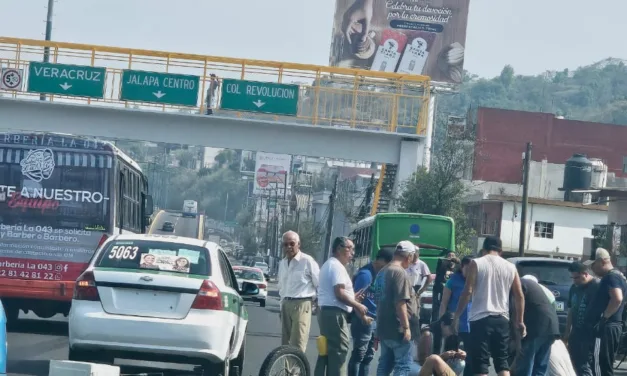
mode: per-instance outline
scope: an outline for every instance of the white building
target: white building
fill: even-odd
[[[527,233],[525,241],[525,255],[577,258],[588,255],[592,230],[595,225],[607,223],[608,213],[608,205],[588,205],[572,202],[534,198],[529,198],[527,212]],[[521,200],[520,196],[495,195],[468,197],[467,208],[471,224],[478,236],[478,249],[486,236],[492,235],[502,238],[504,252],[518,253],[520,234],[520,226]]]

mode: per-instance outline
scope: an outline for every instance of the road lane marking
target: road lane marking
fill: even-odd
[[[157,221],[162,214],[165,213],[165,210],[160,210],[156,215],[151,223],[150,228],[149,226],[148,234],[153,234],[154,228],[155,223],[157,223]]]
[[[199,216],[198,233],[198,239],[203,240],[204,240],[204,216],[202,215]]]

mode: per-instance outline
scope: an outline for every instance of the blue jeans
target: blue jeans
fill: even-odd
[[[353,339],[353,350],[348,365],[348,376],[368,376],[370,365],[374,357],[375,352],[374,347],[374,337],[373,333],[375,324],[367,325],[355,316],[352,318],[351,329],[351,335]]]
[[[523,339],[521,346],[521,352],[516,361],[515,370],[514,374],[517,376],[544,376],[547,374],[551,347],[555,339],[554,335],[549,337],[529,338]]]
[[[377,376],[389,376],[392,371],[394,376],[408,376],[410,372],[410,366],[412,362],[411,349],[411,341],[407,342],[400,340],[380,340],[380,347],[381,351],[377,371]]]

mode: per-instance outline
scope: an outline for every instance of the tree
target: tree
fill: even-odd
[[[467,192],[467,187],[461,179],[462,175],[469,165],[469,143],[465,141],[447,139],[436,151],[432,160],[430,172],[422,167],[417,170],[410,179],[403,184],[402,192],[398,200],[399,209],[404,212],[409,212],[448,216],[454,218],[456,225],[456,240],[457,252],[461,254],[469,253],[469,242],[474,234],[473,230],[469,227],[464,210],[463,199]]]

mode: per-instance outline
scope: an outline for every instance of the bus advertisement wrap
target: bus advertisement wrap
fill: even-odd
[[[103,235],[111,231],[110,194],[112,166],[111,162],[112,156],[104,144],[94,141],[84,141],[69,137],[25,135],[0,135],[0,278],[61,281],[74,281],[85,268]]]
[[[0,273],[0,277],[13,278],[66,281],[75,280],[85,268],[104,232],[87,230],[56,228],[46,226],[12,225],[0,224]]]

